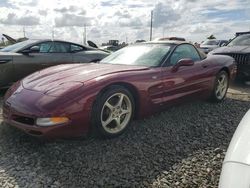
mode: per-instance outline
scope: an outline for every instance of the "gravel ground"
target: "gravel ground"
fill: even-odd
[[[21,132],[2,123],[0,119],[0,187],[97,187],[188,187],[192,188],[199,187],[217,187],[221,167],[225,152],[231,138],[238,124],[243,116],[250,107],[248,100],[248,96],[229,93],[228,97],[223,103],[217,104],[213,104],[205,102],[197,102],[186,104],[171,108],[162,113],[143,120],[134,121],[126,133],[117,138],[109,140],[102,140],[90,138],[82,139],[78,139],[60,140],[48,142],[43,142],[26,135]]]

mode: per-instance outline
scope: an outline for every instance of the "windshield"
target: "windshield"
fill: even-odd
[[[142,44],[144,45],[139,45],[129,46],[115,52],[110,55],[102,60],[100,63],[116,64],[129,65],[133,65],[146,66],[150,67],[153,66],[158,66],[163,59],[169,52],[171,47],[170,45],[162,44]]]
[[[25,40],[27,41],[19,42],[17,43],[6,47],[0,50],[0,51],[5,52],[15,52],[30,44],[34,43],[34,40]]]
[[[241,35],[237,37],[230,42],[227,46],[250,46],[250,35]]]
[[[219,45],[219,40],[206,40],[208,41],[204,41],[203,44],[204,45]]]

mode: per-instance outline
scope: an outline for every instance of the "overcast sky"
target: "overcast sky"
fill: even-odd
[[[5,33],[16,38],[23,37],[23,26],[25,26],[26,36],[29,38],[51,38],[53,27],[55,38],[82,43],[83,39],[84,25],[87,24],[87,39],[99,43],[106,42],[110,39],[116,39],[123,41],[133,42],[137,39],[149,40],[150,10],[154,10],[153,25],[153,38],[165,36],[175,36],[184,37],[191,41],[202,41],[209,35],[214,34],[217,38],[222,39],[232,38],[237,31],[250,31],[250,0],[211,0],[207,1],[189,0],[113,0],[27,0],[0,0],[0,33]]]

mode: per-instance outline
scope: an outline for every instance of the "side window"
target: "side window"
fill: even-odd
[[[78,45],[72,44],[70,46],[71,50],[69,51],[73,52],[82,51],[85,49],[83,47]]]
[[[53,43],[51,42],[45,42],[41,43],[37,45],[34,45],[39,47],[39,53],[49,53],[49,52],[52,47]]]
[[[49,53],[66,53],[70,52],[70,45],[69,43],[61,42],[53,42],[53,46],[50,48]]]
[[[37,46],[39,50],[39,53],[66,53],[70,52],[70,45],[69,43],[61,42],[54,42],[50,41],[52,42],[43,42],[35,45],[29,48],[35,47]]]
[[[192,59],[194,62],[200,60],[200,57],[197,51],[192,45],[187,44],[183,44],[179,46],[178,46],[172,54],[170,58],[170,65],[174,65],[178,63],[179,60],[184,59]]]

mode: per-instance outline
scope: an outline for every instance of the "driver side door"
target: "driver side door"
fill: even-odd
[[[202,84],[203,80],[202,74],[206,71],[203,66],[201,57],[197,51],[192,45],[188,44],[182,44],[177,46],[168,59],[166,63],[165,67],[162,68],[162,77],[164,88],[163,103],[171,103],[180,102],[183,98],[185,101],[188,97],[192,97],[196,96],[199,97],[199,93],[204,89]],[[175,68],[181,59],[190,59],[195,63],[190,66],[179,66],[176,70]]]

